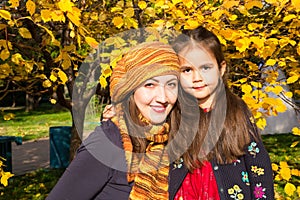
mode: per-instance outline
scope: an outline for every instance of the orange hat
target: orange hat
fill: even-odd
[[[179,61],[177,56],[175,52],[170,45],[165,44],[160,42],[146,42],[148,43],[143,43],[137,46],[124,55],[113,70],[110,80],[110,89],[111,99],[113,103],[118,103],[122,101],[138,87],[144,82],[149,79],[156,76],[169,75],[174,75],[179,76]]]

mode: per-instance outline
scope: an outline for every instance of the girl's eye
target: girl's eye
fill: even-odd
[[[182,68],[181,72],[184,73],[188,73],[192,71],[192,69],[190,68]]]
[[[202,71],[207,71],[211,69],[213,67],[206,65],[205,65],[201,67]]]

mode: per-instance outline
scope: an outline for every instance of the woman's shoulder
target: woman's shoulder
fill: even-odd
[[[83,142],[85,146],[89,145],[92,143],[100,143],[99,145],[103,144],[105,142],[103,141],[108,141],[113,144],[119,147],[122,147],[122,141],[120,133],[118,127],[110,120],[102,122],[101,121],[101,125],[97,126],[95,129]]]

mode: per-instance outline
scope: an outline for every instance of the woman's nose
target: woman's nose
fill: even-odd
[[[166,90],[165,92],[166,88],[162,85],[160,86],[159,86],[156,92],[156,101],[160,103],[164,104],[168,102],[168,99],[166,95]]]

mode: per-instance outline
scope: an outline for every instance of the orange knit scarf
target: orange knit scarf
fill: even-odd
[[[167,152],[164,144],[168,139],[169,126],[166,122],[163,125],[157,126],[152,125],[149,130],[151,130],[145,133],[145,136],[149,142],[145,153],[133,153],[133,148],[130,136],[129,136],[126,124],[122,116],[115,117],[111,120],[119,127],[123,143],[123,147],[125,151],[125,155],[128,166],[128,177],[127,175],[128,182],[134,181],[134,184],[130,194],[129,199],[134,200],[153,200],[168,199],[168,186],[169,164],[169,160]],[[144,123],[145,121],[143,118],[142,120]],[[147,123],[149,126],[151,125]]]

